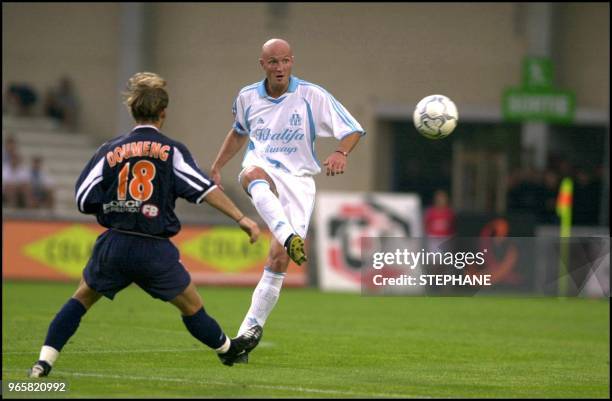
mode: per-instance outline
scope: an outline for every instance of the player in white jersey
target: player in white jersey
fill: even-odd
[[[343,174],[347,164],[347,156],[365,132],[361,126],[341,104],[323,88],[291,75],[294,60],[290,45],[282,39],[272,39],[263,44],[260,63],[267,77],[263,81],[244,87],[239,93],[233,105],[234,123],[223,144],[211,169],[211,177],[218,185],[221,181],[220,169],[248,142],[239,177],[240,183],[251,199],[255,207],[273,234],[270,250],[262,277],[254,291],[250,308],[239,330],[241,334],[254,325],[263,325],[277,301],[290,258],[299,265],[305,261],[304,242],[315,201],[315,185],[313,177],[321,171],[315,148],[315,137],[334,137],[340,141],[338,148],[323,162],[327,175]]]

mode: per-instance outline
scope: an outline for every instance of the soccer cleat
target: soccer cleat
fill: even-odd
[[[37,378],[46,377],[50,373],[51,367],[46,361],[40,360],[36,362],[32,368],[28,370],[28,377],[31,378]]]
[[[258,344],[262,337],[263,333],[263,328],[261,328],[258,334],[259,340],[258,338],[257,344],[249,349],[247,349],[245,353],[238,356],[234,362],[235,363],[242,363],[247,364],[249,359],[249,354]],[[261,326],[256,326],[259,327]]]
[[[304,241],[298,234],[293,234],[288,237],[285,243],[285,247],[289,256],[296,264],[300,265],[307,260],[304,249]]]
[[[230,348],[226,353],[218,354],[221,361],[224,365],[231,366],[235,363],[246,363],[243,362],[245,355],[248,362],[248,353],[257,346],[261,338],[263,330],[261,326],[257,325],[250,328],[241,335],[231,340]]]

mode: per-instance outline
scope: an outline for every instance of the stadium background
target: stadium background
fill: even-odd
[[[167,79],[171,101],[165,131],[188,146],[207,171],[232,123],[231,105],[240,88],[261,79],[262,73],[257,61],[261,44],[270,37],[283,37],[292,44],[295,57],[294,75],[325,87],[346,106],[369,133],[350,156],[348,171],[341,177],[316,176],[318,193],[338,194],[363,205],[374,202],[367,194],[409,195],[419,200],[421,215],[436,188],[447,188],[459,217],[459,234],[476,237],[493,218],[502,217],[511,223],[510,236],[558,236],[558,220],[543,220],[533,210],[514,209],[507,199],[509,178],[518,170],[549,170],[562,175],[562,160],[570,161],[575,170],[589,170],[602,184],[585,205],[588,216],[573,229],[574,236],[609,236],[609,3],[385,3],[204,3],[74,3],[3,3],[3,140],[12,133],[26,156],[42,154],[59,187],[54,211],[3,208],[3,292],[28,294],[28,286],[6,278],[74,281],[98,231],[92,218],[78,215],[71,202],[74,169],[79,170],[98,144],[129,129],[131,120],[118,94],[135,71],[152,70]],[[251,284],[257,280],[265,248],[231,259],[245,248],[232,248],[239,240],[239,232],[224,229],[230,222],[209,209],[179,202],[178,211],[186,225],[181,251],[196,272],[204,272],[199,283],[247,285],[244,304]],[[542,56],[552,61],[554,87],[574,92],[577,106],[571,125],[504,121],[501,104],[504,89],[521,86],[525,58]],[[11,83],[29,83],[40,95],[63,75],[73,79],[80,107],[78,132],[66,132],[44,116],[39,102],[30,117],[16,116],[10,112],[5,95]],[[461,119],[457,131],[444,141],[432,142],[419,137],[411,124],[412,109],[423,96],[444,93],[457,103]],[[291,266],[292,285],[321,287],[321,254],[325,245],[315,215],[311,224],[310,259],[306,272]],[[230,196],[254,217],[256,213],[236,183],[241,158],[235,157],[223,171],[223,183]],[[317,151],[322,158],[336,147],[335,140],[318,140]],[[14,351],[17,330],[3,330],[3,345]],[[595,313],[589,325],[608,328],[609,303],[605,315]],[[472,184],[486,170],[491,172],[481,186]],[[50,287],[33,291],[52,293],[59,287]],[[218,251],[201,251],[212,242]],[[326,295],[315,290],[313,297],[324,300]],[[600,333],[609,344],[609,328]],[[5,376],[16,364],[12,358]],[[4,316],[16,311],[3,307]]]

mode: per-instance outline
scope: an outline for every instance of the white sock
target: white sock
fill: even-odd
[[[255,325],[259,325],[263,327],[268,317],[278,300],[285,273],[277,273],[272,271],[265,267],[263,275],[253,293],[251,305],[238,331],[238,335],[242,334],[251,327]]]
[[[252,201],[256,209],[278,242],[283,245],[288,237],[295,232],[284,212],[283,208],[279,200],[271,190],[268,182],[262,179],[258,179],[251,182],[248,187],[248,192],[250,193]]]
[[[54,347],[44,345],[41,349],[39,360],[42,360],[46,362],[52,367],[54,363],[57,359],[59,355],[59,351],[57,351]]]
[[[226,335],[226,340],[224,344],[220,347],[214,350],[218,353],[225,353],[229,350],[231,343],[230,337]]]

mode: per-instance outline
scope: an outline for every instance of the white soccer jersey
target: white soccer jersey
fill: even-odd
[[[365,131],[346,109],[329,93],[321,87],[291,76],[288,91],[277,99],[268,96],[265,87],[265,80],[245,87],[240,91],[233,105],[233,112],[235,119],[233,127],[236,132],[243,135],[249,135],[249,142],[242,164],[243,168],[253,165],[266,166],[277,168],[296,176],[315,175],[321,171],[315,148],[315,136],[341,138],[356,131],[363,135]]]

